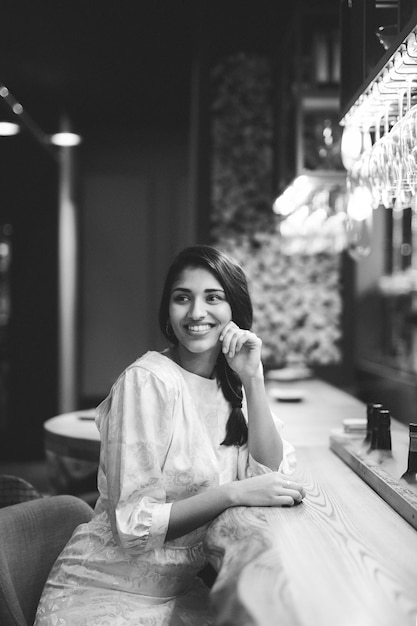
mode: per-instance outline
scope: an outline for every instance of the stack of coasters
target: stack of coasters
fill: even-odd
[[[357,418],[348,418],[343,420],[343,424],[344,432],[347,434],[362,435],[366,435],[367,423],[367,419]]]

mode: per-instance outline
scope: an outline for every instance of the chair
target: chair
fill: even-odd
[[[0,508],[43,497],[43,495],[30,483],[21,477],[7,474],[0,474]]]
[[[86,502],[72,495],[58,495],[32,500],[0,509],[0,626],[32,626],[43,588],[53,564],[78,525],[89,521],[92,516],[92,509]]]

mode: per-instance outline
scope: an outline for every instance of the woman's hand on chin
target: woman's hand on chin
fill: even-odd
[[[242,381],[246,378],[252,378],[259,374],[262,374],[261,357],[262,341],[256,334],[250,331],[241,329],[231,320],[224,328],[219,337],[222,344],[222,351],[230,367],[238,374]]]

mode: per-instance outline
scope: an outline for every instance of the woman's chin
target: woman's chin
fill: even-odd
[[[203,337],[198,339],[189,340],[186,342],[182,343],[183,348],[188,352],[195,355],[215,352],[216,356],[220,351],[220,341],[213,342],[213,340],[204,339]]]

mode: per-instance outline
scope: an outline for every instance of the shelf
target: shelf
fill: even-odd
[[[346,436],[343,431],[333,433],[330,438],[330,449],[340,458],[375,491],[398,513],[417,530],[417,491],[407,487],[406,483],[402,484],[399,479],[404,469],[404,465],[407,461],[408,451],[408,438],[406,430],[395,431],[395,439],[393,434],[393,458],[386,463],[379,464],[366,456],[362,456],[358,451],[361,441],[359,437]]]
[[[405,89],[410,78],[417,79],[417,12],[415,12],[388,49],[360,88],[341,111],[340,116],[340,124],[344,126],[350,124],[367,128],[374,127],[378,111],[382,117],[388,106],[390,123],[394,122],[399,114],[398,97],[400,89]],[[405,70],[403,64],[397,68],[393,59],[404,50],[407,39],[414,31],[416,35],[416,41],[413,45],[413,61],[416,65]],[[415,93],[415,86],[413,92]]]
[[[339,111],[340,105],[339,97],[335,95],[324,95],[312,93],[310,94],[306,94],[301,97],[301,107],[303,111]]]

